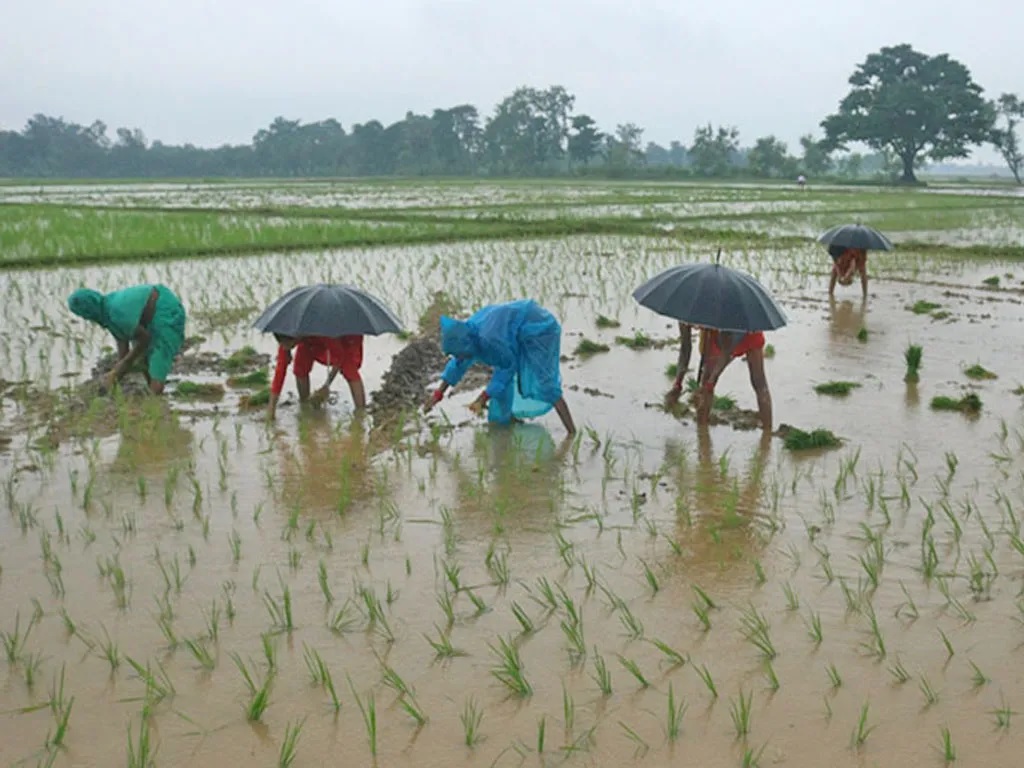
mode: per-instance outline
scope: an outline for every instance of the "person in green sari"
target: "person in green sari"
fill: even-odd
[[[106,294],[84,288],[74,291],[68,299],[68,307],[76,315],[99,325],[109,331],[117,341],[118,361],[113,370],[104,376],[103,387],[109,390],[140,358],[145,360],[145,375],[151,391],[155,394],[161,394],[175,358],[185,341],[186,311],[178,297],[163,284],[133,286]]]

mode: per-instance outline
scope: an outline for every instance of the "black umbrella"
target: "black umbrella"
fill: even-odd
[[[718,264],[700,263],[673,267],[653,277],[635,290],[633,296],[640,304],[656,312],[688,324],[719,330],[748,332],[778,329],[786,324],[787,320],[782,310],[762,285],[751,276]]]
[[[252,325],[265,332],[294,337],[313,336],[337,337],[347,335],[375,335],[402,331],[400,320],[377,298],[353,286],[337,284],[319,284],[295,288],[272,303]]]
[[[860,224],[848,224],[831,228],[818,237],[818,242],[822,244],[855,249],[888,251],[893,249],[893,244],[882,234],[873,228]]]

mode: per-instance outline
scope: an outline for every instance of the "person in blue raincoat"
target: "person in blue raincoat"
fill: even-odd
[[[442,352],[451,357],[442,374],[442,382],[423,407],[428,413],[444,396],[447,389],[456,385],[475,362],[493,368],[493,375],[487,387],[469,407],[479,414],[487,405],[489,422],[502,424],[540,416],[554,408],[569,434],[575,434],[573,419],[562,393],[560,370],[560,348],[561,326],[551,313],[532,300],[519,300],[483,307],[465,321],[444,317],[440,319]]]

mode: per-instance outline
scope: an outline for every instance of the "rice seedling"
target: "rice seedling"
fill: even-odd
[[[680,653],[662,641],[657,639],[652,639],[648,641],[658,649],[669,663],[671,667],[676,667],[684,665],[687,659]]]
[[[16,614],[13,631],[6,631],[0,632],[0,641],[3,645],[5,655],[9,664],[15,664],[23,653],[30,634],[36,622],[30,620],[27,625],[23,634],[20,632],[20,610]]]
[[[622,654],[617,654],[617,658],[622,666],[638,681],[642,688],[646,688],[650,686],[649,682],[645,677],[636,662],[621,655]]]
[[[511,605],[512,614],[520,625],[522,634],[532,634],[535,630],[535,626],[533,622],[519,603],[514,600]]]
[[[186,639],[183,641],[186,648],[200,665],[204,669],[209,671],[215,668],[216,664],[215,660],[211,655],[203,643],[199,640]]]
[[[714,609],[718,607],[716,603],[712,600],[705,590],[703,590],[699,585],[693,584],[691,588],[704,605],[709,609]]]
[[[741,762],[741,768],[759,768],[761,758],[768,744],[764,744],[756,752],[750,747],[745,748],[743,754]]]
[[[887,653],[885,641],[878,622],[877,616],[872,606],[868,603],[866,610],[870,624],[871,638],[870,643],[864,644],[869,651],[880,659],[884,659]]]
[[[362,717],[367,735],[371,755],[376,759],[378,746],[378,737],[376,708],[374,695],[372,691],[366,694],[365,699],[359,696],[351,679],[352,678],[348,678],[349,687],[358,706]]]
[[[831,663],[825,668],[832,688],[835,689],[841,687],[843,683],[842,678],[834,663]]]
[[[641,557],[641,562],[643,566],[645,579],[652,592],[652,596],[656,594],[660,588],[660,584],[656,576],[646,562]]]
[[[601,353],[605,353],[610,351],[609,345],[582,338],[574,350],[574,354],[579,357],[586,358]]]
[[[771,344],[766,344],[763,351],[763,356],[767,359],[771,359],[775,357],[776,352],[776,348]]]
[[[921,367],[923,352],[923,348],[918,345],[908,345],[904,354],[904,360],[906,365],[905,382],[913,383],[919,381],[919,371]]]
[[[974,662],[969,660],[969,663],[973,671],[972,680],[973,686],[977,688],[983,686],[991,681]]]
[[[473,698],[466,699],[460,718],[463,728],[463,739],[466,746],[472,748],[481,740],[480,729],[484,713]]]
[[[931,706],[938,702],[939,697],[937,692],[932,687],[926,676],[922,675],[919,681],[919,688],[925,700],[925,706],[926,708]]]
[[[784,439],[784,447],[791,451],[800,451],[839,447],[842,443],[840,439],[827,429],[818,429],[808,432],[795,428],[788,431]]]
[[[447,659],[466,655],[465,651],[459,649],[452,645],[451,641],[450,634],[443,631],[435,625],[435,629],[437,633],[437,640],[427,635],[423,635],[435,652],[436,657]]]
[[[853,730],[851,738],[851,746],[856,749],[861,748],[866,742],[870,734],[876,726],[872,725],[868,725],[869,707],[869,703],[865,702],[862,708],[857,722]]]
[[[808,617],[805,621],[809,635],[816,647],[822,644],[823,638],[822,628],[820,615],[818,612],[810,611]]]
[[[612,685],[611,676],[604,659],[600,654],[595,645],[594,650],[594,673],[592,677],[597,684],[602,694],[606,696],[611,695],[612,691]]]
[[[111,639],[105,627],[101,623],[101,628],[104,635],[104,639],[99,641],[101,657],[108,661],[111,668],[111,674],[113,674],[120,664],[120,652],[117,643]]]
[[[617,328],[621,325],[619,321],[601,314],[599,314],[596,319],[595,324],[598,329],[608,329]]]
[[[742,738],[748,735],[750,731],[750,725],[752,710],[752,703],[753,691],[750,692],[745,695],[741,688],[737,699],[730,701],[730,715],[737,738]]]
[[[852,390],[861,386],[859,382],[839,381],[830,381],[815,386],[814,391],[818,394],[836,396],[846,396],[850,394]]]
[[[947,659],[951,658],[955,655],[955,651],[949,639],[941,629],[937,629],[938,632],[945,648],[947,652]]]
[[[237,653],[232,652],[231,656],[243,679],[249,694],[249,699],[244,708],[246,719],[250,722],[258,722],[268,707],[272,680],[272,675],[268,674],[258,686],[256,683],[256,679]],[[272,665],[271,670],[275,669]]]
[[[752,604],[742,612],[741,625],[745,639],[757,648],[766,659],[774,659],[777,654],[770,635],[770,625],[766,618],[756,610]]]
[[[990,287],[998,287],[1000,283],[1000,276],[990,276],[990,277],[983,279],[982,283]]]
[[[976,364],[969,367],[964,370],[964,375],[973,380],[991,380],[999,378],[996,374],[980,365],[981,364]]]
[[[856,337],[859,342],[864,343],[868,342],[869,336],[869,332],[867,328],[862,326],[858,331]]]
[[[499,644],[497,648],[489,644],[487,645],[499,661],[499,666],[491,670],[491,675],[500,682],[513,693],[520,697],[527,697],[533,694],[533,689],[525,676],[525,672],[518,649],[511,641],[499,637]]]
[[[620,720],[618,723],[628,738],[636,745],[634,753],[634,757],[638,757],[646,754],[649,750],[649,745],[638,733]]]
[[[264,603],[270,616],[273,628],[277,631],[292,632],[295,627],[293,617],[291,595],[289,588],[281,581],[282,594],[280,598],[274,598],[269,591],[265,591],[263,597]]]
[[[930,406],[933,410],[948,411],[956,411],[968,414],[975,414],[981,411],[982,407],[982,402],[979,396],[974,393],[969,393],[958,400],[947,396],[936,396],[931,401]]]
[[[912,677],[903,664],[901,660],[897,659],[896,663],[887,667],[888,671],[897,684],[903,684],[909,681]]]
[[[654,340],[649,337],[642,330],[637,330],[633,336],[615,336],[615,343],[626,347],[633,350],[642,350],[652,348],[655,344]]]
[[[568,692],[563,682],[562,686],[563,720],[564,730],[568,739],[574,729],[575,723],[575,702],[572,696]]]
[[[305,718],[295,724],[290,722],[286,725],[285,734],[280,749],[278,757],[278,768],[290,768],[297,755],[297,749],[298,743],[305,720]]]
[[[153,768],[155,751],[152,745],[151,740],[149,721],[144,709],[140,720],[137,740],[133,739],[130,723],[128,727],[127,762],[129,768]]]
[[[618,616],[621,624],[626,630],[628,636],[632,639],[642,639],[644,635],[644,626],[642,622],[629,608],[624,602],[619,602],[617,606],[618,610]]]
[[[718,699],[718,691],[710,672],[705,665],[702,664],[700,668],[694,667],[695,671],[701,679],[705,686],[711,694],[713,699]]]
[[[949,728],[944,726],[940,729],[941,743],[941,748],[944,760],[947,765],[952,762],[955,762],[957,758],[957,752],[953,744]]]
[[[799,597],[792,587],[792,586],[788,581],[783,584],[783,589],[786,599],[787,609],[791,611],[798,611],[800,604]]]
[[[1012,715],[1016,714],[1003,700],[999,708],[995,709],[990,712],[993,716],[995,720],[995,724],[998,729],[1007,730],[1010,728],[1011,720]]]
[[[941,305],[924,300],[919,300],[907,308],[912,312],[919,315],[924,314],[929,314],[936,310],[941,308]]]

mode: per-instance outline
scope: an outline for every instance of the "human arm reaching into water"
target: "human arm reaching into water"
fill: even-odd
[[[678,401],[682,392],[683,381],[688,368],[692,353],[692,328],[687,324],[679,322],[680,346],[677,363],[677,370],[673,386],[666,395],[665,399],[667,407],[673,407]]]
[[[472,365],[472,358],[453,358],[448,362],[442,374],[439,386],[427,399],[423,406],[424,413],[430,412],[433,408],[444,396],[448,389],[458,384]]]
[[[158,291],[154,288],[151,292],[130,340],[117,339],[118,349],[118,361],[112,370],[108,373],[103,382],[106,389],[110,389],[140,357],[144,358],[152,338],[149,329],[155,311],[158,295]],[[155,394],[160,394],[164,387],[163,382],[153,381],[146,371],[146,378],[151,390]]]

